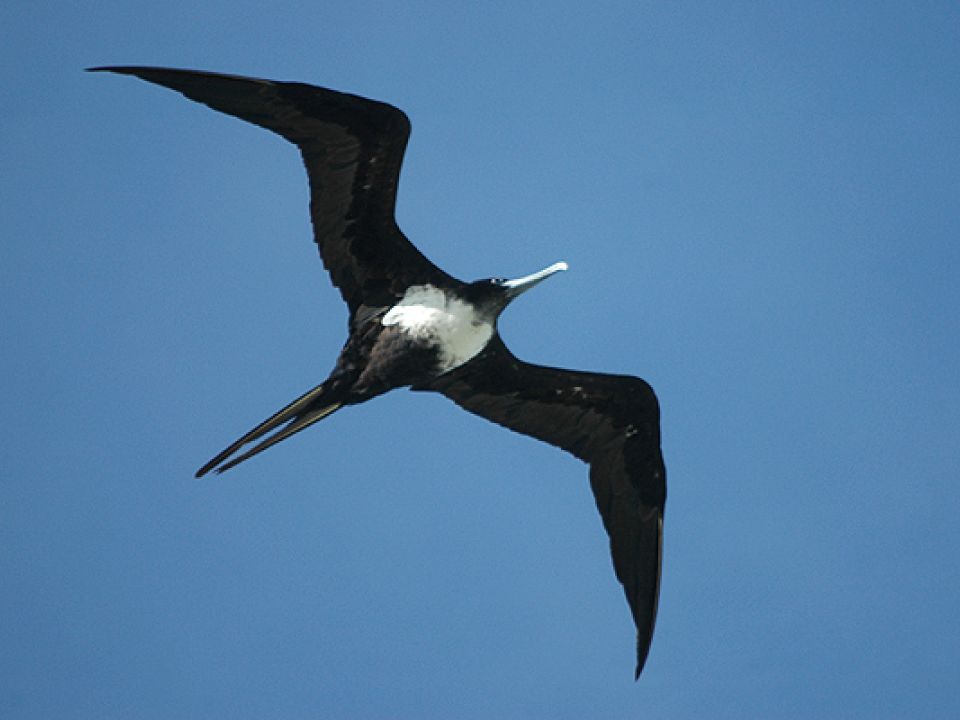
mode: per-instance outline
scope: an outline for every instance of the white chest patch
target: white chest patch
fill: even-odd
[[[463,364],[475,356],[486,346],[493,334],[493,324],[479,319],[473,305],[447,296],[443,291],[430,285],[421,285],[408,288],[402,300],[385,314],[381,321],[384,326],[396,325],[407,334],[420,340],[435,343],[440,351],[441,372],[445,372]]]

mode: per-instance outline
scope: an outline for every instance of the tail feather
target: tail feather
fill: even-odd
[[[333,413],[343,405],[343,401],[333,401],[323,396],[329,394],[329,388],[324,384],[314,388],[279,411],[234,442],[197,471],[195,476],[199,478],[216,468],[216,473],[222,473],[279,442],[306,428]],[[264,436],[286,423],[290,423],[274,434],[232,460],[224,462],[244,446]]]

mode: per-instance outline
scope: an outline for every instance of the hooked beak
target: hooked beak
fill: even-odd
[[[566,271],[568,267],[567,263],[560,261],[540,271],[520,278],[504,281],[502,285],[506,291],[508,301],[512,300],[550,276],[561,271]]]

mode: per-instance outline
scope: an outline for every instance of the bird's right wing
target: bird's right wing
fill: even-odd
[[[473,360],[418,389],[439,391],[467,410],[496,423],[564,449],[590,464],[590,483],[609,539],[614,570],[623,587],[637,630],[637,678],[645,662],[655,626],[661,573],[663,516],[666,494],[665,471],[660,447],[659,406],[650,385],[636,377],[579,372],[538,366],[519,361],[496,336],[484,351]]]
[[[95,68],[91,70],[128,74],[177,91],[194,100],[277,133],[299,147],[309,176],[314,237],[334,285],[339,289],[353,316],[361,305],[391,304],[411,285],[429,282],[440,287],[458,283],[437,267],[408,241],[396,224],[394,213],[400,169],[410,130],[409,120],[401,110],[388,104],[311,85],[177,69],[125,66]]]

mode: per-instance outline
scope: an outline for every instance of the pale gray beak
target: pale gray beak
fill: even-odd
[[[503,281],[502,285],[507,293],[507,297],[511,300],[538,284],[545,279],[558,272],[567,270],[568,266],[566,262],[560,261],[538,272],[520,278]]]

